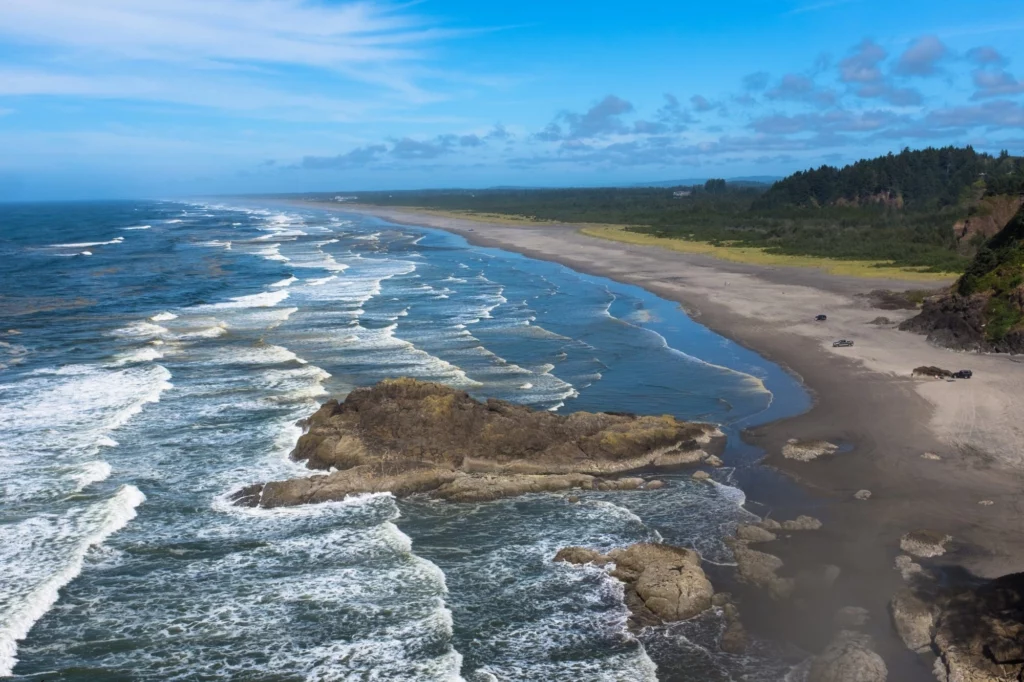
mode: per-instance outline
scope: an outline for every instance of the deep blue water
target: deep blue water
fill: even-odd
[[[0,206],[0,673],[28,679],[503,680],[781,679],[786,669],[764,644],[742,658],[719,653],[713,642],[722,625],[714,612],[684,624],[629,634],[619,586],[600,571],[550,563],[560,546],[579,543],[605,549],[649,538],[697,547],[710,562],[729,563],[721,537],[748,515],[737,487],[694,485],[685,473],[665,475],[666,489],[641,493],[587,493],[577,506],[554,494],[475,505],[455,505],[374,495],[323,505],[274,511],[233,509],[224,498],[248,482],[307,474],[286,457],[300,432],[294,424],[329,396],[400,374],[445,382],[472,392],[554,410],[620,410],[716,421],[731,435],[727,460],[744,467],[758,455],[736,438],[740,427],[802,411],[810,403],[801,388],[779,368],[688,319],[678,306],[639,289],[497,250],[469,246],[458,236],[358,216],[285,206],[126,202]]]

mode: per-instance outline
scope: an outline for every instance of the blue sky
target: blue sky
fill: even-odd
[[[168,196],[220,193],[511,185],[595,185],[678,178],[780,175],[822,163],[837,164],[905,147],[970,143],[983,150],[1024,154],[1024,7],[1022,0],[765,0],[588,2],[443,0],[390,4],[297,0],[0,0],[0,199]]]

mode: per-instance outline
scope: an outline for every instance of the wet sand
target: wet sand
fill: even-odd
[[[931,680],[930,662],[905,650],[888,623],[887,602],[903,582],[893,566],[902,533],[921,528],[937,529],[956,538],[953,550],[938,561],[950,575],[992,577],[1024,569],[1024,508],[1019,492],[1024,481],[1024,359],[956,353],[928,345],[924,338],[871,322],[882,315],[897,323],[914,312],[875,309],[863,294],[878,288],[897,290],[920,288],[920,283],[833,276],[814,269],[771,267],[725,262],[710,257],[603,240],[580,234],[575,226],[498,224],[390,208],[317,204],[324,208],[373,214],[393,222],[432,227],[458,233],[474,244],[502,248],[641,287],[681,304],[693,318],[717,332],[748,347],[799,376],[816,401],[806,414],[749,429],[743,438],[768,452],[765,463],[792,476],[812,492],[826,527],[813,533],[796,534],[762,548],[783,557],[790,571],[814,577],[827,563],[840,567],[840,578],[809,603],[746,610],[755,630],[783,627],[791,640],[815,649],[832,633],[831,614],[842,605],[868,607],[879,650],[890,666],[890,680]],[[792,438],[826,440],[844,445],[843,451],[808,463],[782,458],[782,447]],[[912,368],[922,365],[973,369],[973,380],[952,382],[911,377]],[[775,499],[776,517],[787,518],[808,511]],[[854,348],[833,349],[830,342],[840,337],[855,340]],[[870,500],[857,500],[853,494],[862,488],[873,492]],[[819,312],[829,315],[826,322],[813,321]],[[748,490],[749,499],[758,501],[758,490]],[[922,458],[924,452],[940,456],[939,460]]]

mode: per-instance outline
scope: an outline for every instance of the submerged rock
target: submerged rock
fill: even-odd
[[[795,588],[795,579],[780,576],[776,573],[784,566],[783,562],[779,557],[763,552],[750,549],[744,541],[731,543],[736,564],[737,579],[741,582],[748,583],[767,590],[773,599],[780,600],[790,598]]]
[[[920,564],[913,561],[913,558],[907,555],[898,555],[895,560],[895,567],[900,573],[904,581],[910,581],[917,577],[926,577],[927,573]]]
[[[823,456],[833,454],[838,451],[839,447],[832,443],[822,440],[804,440],[790,439],[782,449],[782,453],[785,458],[804,462],[811,461]]]
[[[736,530],[736,535],[737,539],[750,543],[761,543],[773,541],[778,537],[775,534],[759,526],[747,524],[740,524]]]
[[[930,649],[934,630],[934,623],[935,615],[932,607],[920,598],[911,589],[903,589],[896,593],[890,603],[890,608],[894,626],[897,632],[907,647],[913,651],[920,653]]]
[[[342,404],[331,399],[306,421],[307,430],[292,453],[292,458],[329,474],[248,486],[234,495],[236,505],[273,507],[339,500],[351,494],[391,491],[398,498],[419,492],[458,502],[478,502],[527,493],[573,489],[628,490],[659,487],[637,478],[614,478],[618,474],[650,466],[698,465],[710,458],[703,447],[724,436],[714,425],[679,421],[672,417],[580,412],[565,416],[492,399],[482,402],[448,386],[409,379],[395,379],[353,390]]]
[[[782,529],[790,531],[817,530],[822,527],[822,522],[816,518],[804,515],[800,515],[795,519],[782,522]]]
[[[870,619],[869,611],[866,608],[853,606],[848,606],[842,608],[837,611],[834,617],[834,622],[839,629],[844,630],[853,630],[862,627],[867,624]]]
[[[807,677],[808,682],[886,682],[888,673],[884,660],[873,650],[871,637],[852,631],[844,630],[839,633],[823,652],[814,658]]]
[[[559,550],[553,560],[576,564],[616,564],[610,575],[626,583],[637,599],[632,599],[627,595],[627,603],[634,612],[646,610],[662,621],[669,622],[689,619],[712,607],[713,587],[702,570],[700,555],[695,551],[670,545],[650,543],[637,543],[626,548],[613,550],[606,555],[590,549],[579,547],[569,547]],[[643,619],[647,613],[639,613]]]

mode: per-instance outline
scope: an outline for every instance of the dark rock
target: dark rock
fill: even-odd
[[[721,637],[719,645],[722,651],[737,655],[745,653],[748,645],[748,640],[746,631],[740,620],[735,620],[728,623]]]
[[[975,589],[962,591],[945,602],[937,619],[933,645],[940,655],[940,663],[935,667],[947,682],[997,682],[1016,681],[1024,678],[1024,574],[1018,573],[993,580]]]
[[[919,366],[912,371],[912,376],[921,376],[939,378],[949,378],[953,376],[953,372],[936,366]]]
[[[917,291],[910,291],[898,292],[880,289],[872,291],[868,295],[873,307],[884,310],[913,310],[918,308],[919,302],[927,292]]]

